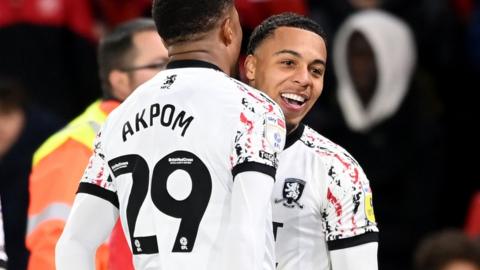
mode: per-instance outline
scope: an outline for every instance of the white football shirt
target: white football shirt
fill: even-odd
[[[273,208],[274,234],[276,238],[275,250],[278,264],[277,269],[286,270],[325,270],[330,269],[329,251],[346,248],[371,242],[378,241],[378,232],[372,206],[372,195],[368,180],[360,166],[344,149],[322,136],[312,129],[302,124],[288,136],[284,151],[279,156],[280,165],[277,171],[275,187],[273,194]]]
[[[171,62],[166,69],[138,89],[112,113],[98,136],[93,156],[83,176],[79,191],[101,197],[118,206],[123,228],[133,253],[135,267],[141,269],[216,269],[222,249],[228,249],[228,243],[223,243],[229,222],[229,204],[233,180],[236,174],[247,171],[253,171],[275,176],[277,164],[277,153],[282,150],[285,142],[285,125],[281,109],[263,93],[229,77],[213,65],[205,62],[191,60]]]

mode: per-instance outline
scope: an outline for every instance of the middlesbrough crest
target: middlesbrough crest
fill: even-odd
[[[302,180],[294,178],[287,178],[285,180],[283,188],[282,193],[283,198],[279,199],[275,199],[275,203],[283,203],[283,205],[289,208],[293,208],[297,206],[301,209],[303,209],[304,205],[298,202],[298,201],[301,197],[302,196],[305,185],[306,182]]]

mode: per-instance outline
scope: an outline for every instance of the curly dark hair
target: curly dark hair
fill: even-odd
[[[152,15],[160,35],[166,43],[170,45],[180,42],[195,40],[199,35],[207,32],[214,28],[215,25],[225,12],[226,9],[234,5],[234,0],[153,0]]]
[[[314,21],[304,16],[295,13],[287,12],[276,15],[270,17],[265,20],[259,25],[255,28],[250,37],[247,48],[247,55],[252,54],[261,43],[267,38],[273,34],[276,29],[280,27],[292,27],[310,31],[319,35],[326,42],[326,33],[320,25]]]

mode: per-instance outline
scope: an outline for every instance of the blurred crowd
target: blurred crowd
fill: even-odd
[[[475,93],[480,87],[480,0],[236,0],[244,35],[244,49],[252,29],[270,15],[288,11],[306,15],[323,25],[328,35],[328,57],[325,87],[321,97],[308,116],[306,124],[347,149],[363,166],[373,190],[375,214],[380,230],[379,269],[389,270],[422,269],[448,269],[444,268],[425,268],[429,246],[456,238],[450,235],[439,241],[424,244],[415,252],[424,238],[447,228],[454,228],[473,239],[480,236],[480,183],[480,176],[476,172],[480,137],[475,118],[480,115]],[[25,245],[29,196],[28,185],[33,153],[51,135],[102,95],[96,52],[99,39],[120,23],[133,18],[150,16],[151,0],[0,0],[0,192],[6,248],[10,269],[26,269],[29,253]],[[242,56],[239,65],[239,78],[244,80]]]

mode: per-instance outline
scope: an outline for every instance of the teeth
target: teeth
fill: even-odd
[[[301,96],[295,94],[289,93],[285,93],[281,95],[282,97],[297,101],[303,103],[305,100],[305,98]]]

